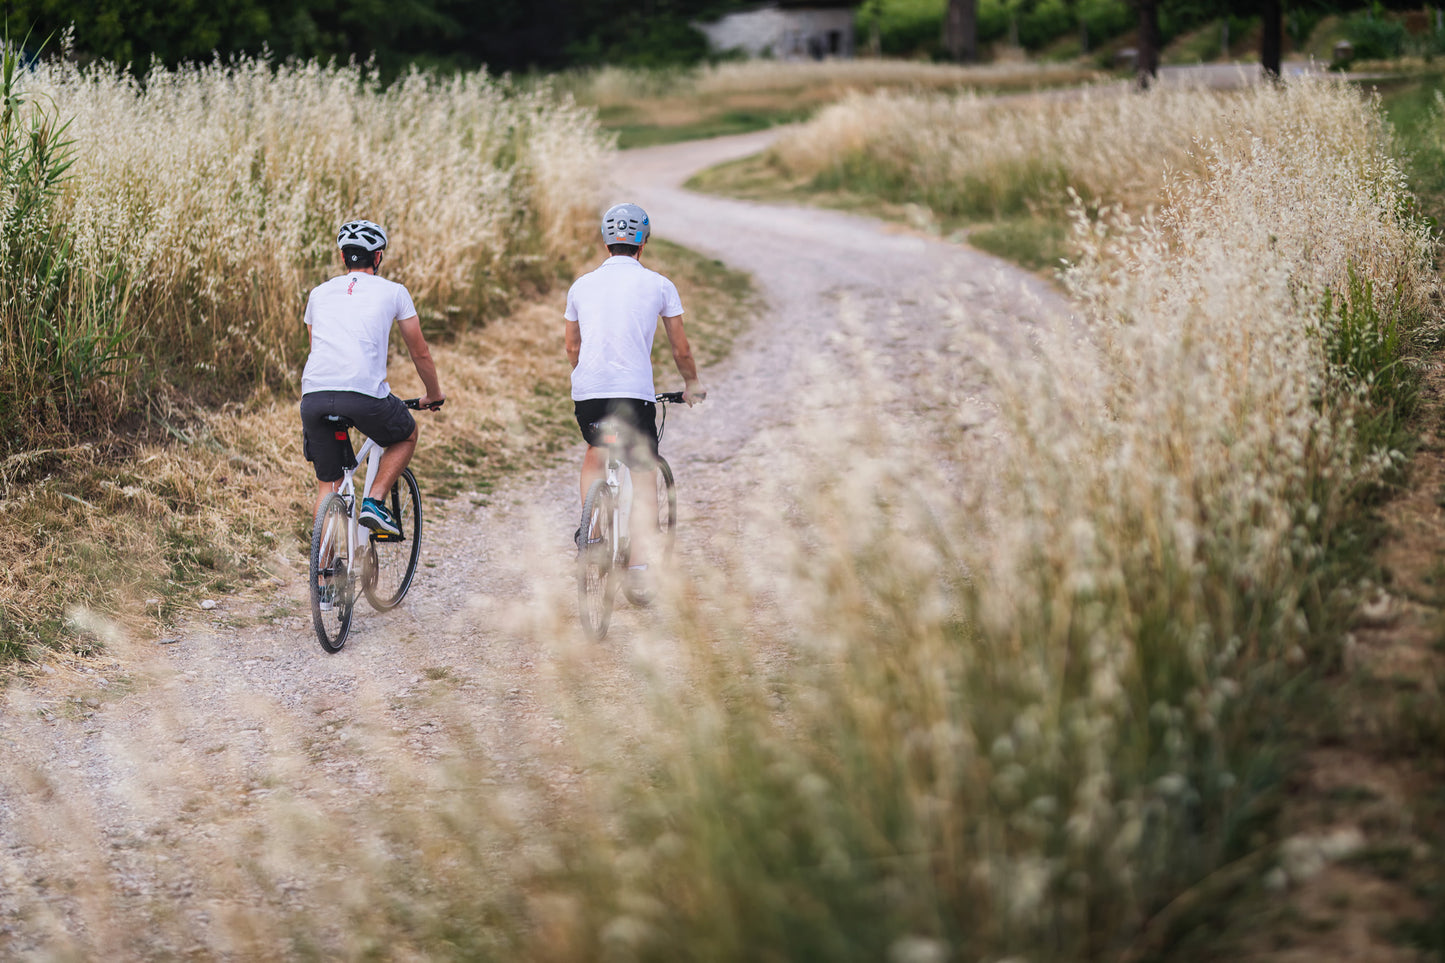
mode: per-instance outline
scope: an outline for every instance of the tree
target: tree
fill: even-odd
[[[1137,82],[1140,89],[1147,89],[1158,75],[1160,37],[1158,7],[1158,0],[1133,0],[1138,13],[1137,67]]]
[[[1266,75],[1278,80],[1281,76],[1282,46],[1282,0],[1263,0],[1263,28],[1261,46],[1261,64]]]
[[[952,60],[971,62],[977,60],[977,0],[948,0],[944,29],[944,47]]]

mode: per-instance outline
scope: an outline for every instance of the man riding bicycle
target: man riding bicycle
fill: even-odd
[[[621,458],[632,474],[632,532],[629,566],[633,601],[644,600],[649,593],[641,583],[647,567],[650,536],[656,535],[656,519],[657,485],[656,395],[652,375],[651,352],[659,315],[670,344],[673,360],[685,383],[684,400],[690,406],[706,398],[682,323],[683,310],[675,285],[668,278],[641,265],[640,258],[650,236],[649,216],[636,204],[624,203],[611,207],[602,218],[600,235],[610,255],[598,268],[576,280],[567,294],[565,345],[572,368],[571,383],[576,419],[588,446],[581,472],[580,489],[583,502],[592,484],[606,475],[606,457],[598,424],[609,418],[617,422],[631,441],[622,445]],[[580,552],[590,535],[579,528],[575,536]],[[651,527],[636,524],[639,519],[651,518]]]
[[[385,230],[368,220],[351,220],[339,228],[337,243],[346,272],[311,290],[304,317],[309,330],[310,353],[303,372],[301,410],[307,460],[313,462],[318,483],[318,505],[342,478],[343,468],[335,440],[335,425],[325,420],[332,414],[349,419],[361,432],[384,448],[373,485],[364,495],[359,521],[370,529],[395,535],[402,533],[383,502],[390,489],[414,453],[419,432],[414,419],[402,401],[392,394],[386,376],[391,325],[395,322],[426,390],[417,406],[435,409],[445,398],[411,297],[405,286],[376,275],[388,244]]]

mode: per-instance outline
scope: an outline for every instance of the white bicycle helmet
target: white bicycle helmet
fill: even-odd
[[[339,248],[352,247],[359,247],[369,252],[384,250],[387,246],[387,235],[382,227],[370,221],[359,219],[349,221],[343,224],[338,231],[337,242]]]
[[[650,235],[650,223],[647,213],[639,206],[632,203],[620,203],[610,207],[602,217],[601,232],[605,245],[620,243],[641,246]]]

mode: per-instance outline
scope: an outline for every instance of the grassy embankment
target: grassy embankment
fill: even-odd
[[[619,147],[627,148],[753,131],[806,119],[823,107],[850,94],[882,90],[917,91],[975,91],[992,94],[1076,85],[1100,79],[1103,75],[1092,68],[1061,64],[1007,63],[971,67],[892,60],[855,60],[851,61],[727,63],[684,70],[629,70],[610,68],[561,75],[548,81],[571,93],[581,104],[596,107],[601,125],[617,133]]]
[[[908,222],[929,231],[958,238],[1025,267],[1055,276],[1061,260],[1070,254],[1070,188],[1089,204],[1118,203],[1138,212],[1158,199],[1169,170],[1199,170],[1207,159],[1193,141],[1218,135],[1233,115],[1234,94],[1222,93],[1173,94],[1151,102],[1106,91],[1081,92],[1077,98],[999,101],[970,95],[925,97],[891,93],[853,96],[822,111],[813,123],[787,134],[766,152],[703,172],[689,184],[697,189],[754,199],[817,203]]]
[[[47,649],[85,652],[96,640],[67,613],[88,609],[123,618],[164,618],[203,592],[222,592],[255,575],[278,544],[308,537],[311,478],[301,455],[293,405],[306,343],[301,317],[308,288],[338,270],[333,248],[336,223],[361,213],[386,224],[394,240],[384,273],[410,287],[434,345],[451,405],[425,425],[417,467],[428,498],[488,489],[506,472],[542,464],[564,446],[570,420],[559,320],[565,284],[596,255],[591,236],[609,141],[590,111],[480,75],[437,81],[413,75],[384,90],[355,70],[247,62],[230,69],[154,71],[144,86],[117,72],[49,65],[7,76],[7,89],[22,101],[6,118],[3,187],[8,212],[0,249],[0,534],[9,559],[0,575],[0,663],[40,658]],[[747,280],[661,241],[650,249],[655,262],[674,273],[690,303],[703,356],[742,320]],[[415,378],[398,343],[393,365],[398,392],[413,391]]]
[[[823,398],[792,413],[809,444],[773,458],[737,518],[738,543],[715,531],[706,568],[663,586],[662,618],[625,654],[572,644],[571,610],[545,591],[512,626],[549,665],[536,681],[548,745],[542,770],[562,780],[528,795],[491,768],[474,693],[435,686],[427,694],[456,751],[435,763],[397,746],[384,711],[340,722],[350,752],[386,763],[379,787],[278,756],[239,820],[233,802],[165,758],[181,748],[120,747],[129,799],[184,790],[204,831],[173,836],[149,873],[226,912],[200,922],[128,890],[102,839],[63,872],[37,872],[51,849],[37,838],[19,900],[55,951],[98,956],[143,931],[157,945],[245,948],[252,955],[392,953],[441,958],[613,959],[1176,959],[1195,949],[1210,920],[1242,892],[1264,905],[1349,848],[1281,846],[1277,818],[1301,721],[1328,715],[1317,680],[1340,666],[1360,575],[1371,565],[1360,501],[1399,475],[1398,440],[1417,387],[1409,360],[1434,288],[1431,241],[1411,210],[1378,108],[1341,85],[1257,89],[1228,98],[1162,93],[1127,100],[1132,134],[1165,145],[1190,115],[1216,138],[1191,170],[1162,184],[1160,216],[1142,222],[1119,211],[1080,221],[1080,259],[1067,278],[1079,324],[1037,330],[1027,357],[980,337],[969,299],[931,317],[939,347],[905,388],[869,377],[866,352],[848,372],[850,418],[840,419]],[[1075,106],[1105,132],[1121,106],[1099,100]],[[1111,198],[1138,182],[1133,160],[1094,193]],[[16,815],[41,827],[50,797],[37,793]],[[619,699],[610,672],[625,670],[644,697]],[[1033,114],[1035,144],[1062,130],[1051,116]],[[84,878],[86,889],[62,894],[51,879]],[[252,826],[270,829],[259,857]],[[1002,132],[997,154],[1021,139]]]

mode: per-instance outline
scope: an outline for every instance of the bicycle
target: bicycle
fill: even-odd
[[[630,472],[613,451],[619,440],[617,426],[604,424],[600,438],[607,449],[605,479],[597,481],[590,487],[583,505],[578,564],[578,588],[579,610],[584,630],[595,642],[604,638],[608,629],[617,591],[627,569],[630,551],[629,518],[632,498]],[[668,463],[659,454],[655,459],[659,476],[657,514],[659,538],[653,560],[653,564],[669,562],[673,550],[677,517],[677,500],[674,476]],[[657,432],[660,444],[665,424],[667,403],[683,403],[683,392],[666,392],[655,395],[663,413]],[[627,596],[634,605],[647,605],[648,600],[628,589]]]
[[[358,585],[375,611],[387,611],[398,606],[407,593],[416,572],[422,530],[422,513],[419,489],[410,468],[403,469],[387,496],[387,505],[402,534],[369,530],[361,525],[353,477],[361,462],[366,463],[364,492],[369,491],[379,468],[381,447],[368,438],[359,453],[352,450],[350,434],[353,423],[343,416],[331,415],[325,419],[335,425],[335,442],[341,450],[343,476],[336,490],[325,497],[318,508],[314,522],[310,558],[310,593],[314,627],[323,650],[335,654],[343,648],[351,624]],[[418,398],[404,401],[405,406],[419,411]],[[434,412],[443,402],[426,406]]]

